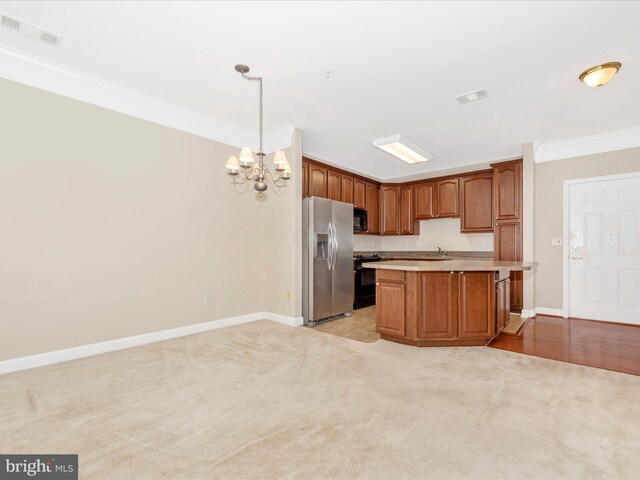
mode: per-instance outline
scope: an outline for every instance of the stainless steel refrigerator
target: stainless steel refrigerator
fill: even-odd
[[[311,326],[344,314],[351,314],[353,302],[353,205],[316,197],[303,199],[303,313],[304,323]]]

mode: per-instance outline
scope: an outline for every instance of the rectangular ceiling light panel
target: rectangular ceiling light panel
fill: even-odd
[[[0,13],[1,18],[0,23],[0,27],[9,30],[45,44],[58,48],[59,48],[63,38],[59,36],[33,25],[22,21],[4,14]]]
[[[488,93],[488,89],[481,89],[476,91],[475,91],[456,97],[457,102],[461,105],[469,103],[476,100],[482,99],[487,97]]]
[[[396,135],[376,140],[371,143],[376,147],[393,156],[410,164],[425,162],[429,161],[434,157],[401,135]]]

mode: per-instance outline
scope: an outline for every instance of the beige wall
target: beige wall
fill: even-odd
[[[554,237],[563,238],[563,181],[573,179],[619,174],[640,171],[640,148],[624,150],[535,164],[535,260],[540,263],[535,276],[535,307],[562,309],[563,296],[563,282],[562,247],[551,247],[551,239]]]
[[[301,299],[301,291],[296,293],[297,284],[301,284],[302,258],[301,260],[302,217],[301,210],[302,186],[301,175],[297,175],[294,182],[282,190],[269,192],[267,201],[262,203],[265,223],[265,233],[263,243],[264,267],[265,283],[264,287],[268,292],[264,300],[265,306],[263,310],[296,318],[301,317],[302,304]],[[286,151],[287,157],[292,167],[293,172],[301,172],[302,156],[301,131],[295,130],[292,141],[293,147]]]
[[[76,346],[266,310],[294,316],[299,298],[286,299],[286,291],[295,289],[296,262],[282,244],[282,233],[272,234],[283,226],[294,237],[297,219],[292,204],[297,186],[288,189],[283,196],[259,203],[253,194],[239,194],[231,185],[224,166],[227,155],[238,152],[236,148],[9,81],[0,79],[0,146],[0,331],[0,360]],[[280,268],[276,282],[269,281],[274,264]],[[205,306],[204,297],[210,293],[214,303]],[[294,179],[298,172],[294,161]]]
[[[493,233],[479,233],[469,234],[460,232],[460,218],[445,218],[420,221],[420,235],[408,236],[378,236],[358,235],[354,236],[354,251],[436,251],[438,246],[448,251],[493,251]]]

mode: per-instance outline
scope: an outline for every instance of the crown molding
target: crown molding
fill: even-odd
[[[240,148],[257,144],[257,136],[247,131],[198,112],[179,106],[88,74],[1,44],[0,49],[0,77],[132,116],[185,132]],[[272,135],[273,139],[269,144],[277,144],[279,148],[288,148],[291,144],[291,134],[293,127],[286,127]]]
[[[535,163],[541,163],[575,157],[631,148],[640,147],[640,126],[626,129],[613,131],[555,142],[543,143],[536,143],[534,149],[534,159]]]

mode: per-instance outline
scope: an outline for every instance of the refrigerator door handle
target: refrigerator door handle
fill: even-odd
[[[333,237],[334,245],[333,262],[332,271],[335,271],[336,266],[338,258],[339,238],[338,240],[337,229],[334,223],[333,225],[333,230],[334,234]]]
[[[333,227],[331,222],[330,221],[328,225],[328,229],[327,262],[327,266],[329,271],[333,270],[332,269],[333,261]]]

